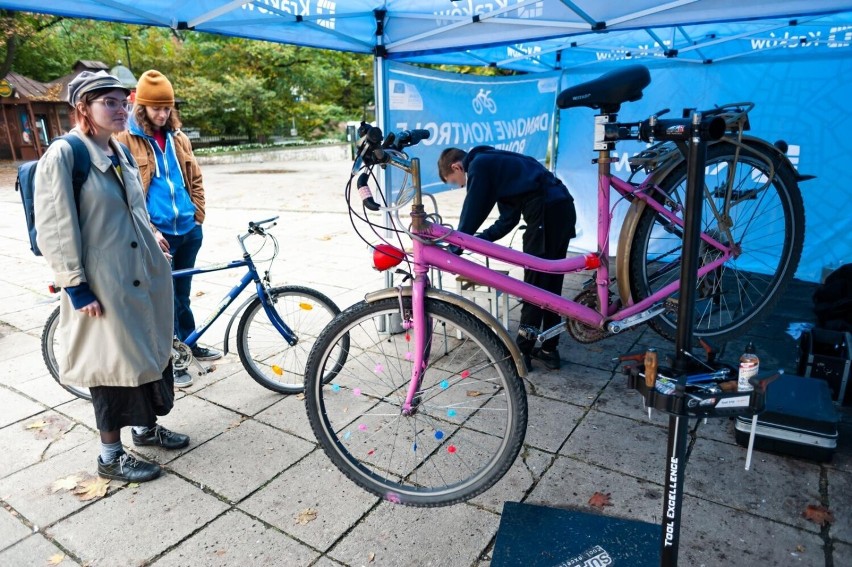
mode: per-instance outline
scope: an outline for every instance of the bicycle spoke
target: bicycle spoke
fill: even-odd
[[[425,353],[431,353],[409,410],[403,411],[414,364],[415,331],[388,334],[385,324],[388,315],[399,315],[399,301],[395,299],[372,304],[354,306],[328,327],[310,358],[306,403],[311,424],[329,457],[355,482],[388,499],[417,505],[448,503],[464,499],[490,485],[499,470],[509,465],[521,437],[520,422],[526,420],[520,381],[511,377],[515,370],[509,355],[485,327],[457,308],[444,307],[440,314],[430,310],[431,330],[425,341]],[[332,382],[320,385],[316,378],[327,352],[333,352],[337,340],[344,335],[350,338],[347,362]],[[461,339],[456,337],[456,329],[462,330]]]

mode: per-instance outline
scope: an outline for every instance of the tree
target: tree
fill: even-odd
[[[0,31],[3,35],[3,49],[2,62],[0,62],[0,77],[5,77],[15,66],[19,52],[28,42],[33,42],[40,36],[41,32],[59,23],[63,18],[36,15],[27,13],[4,10],[0,10]]]
[[[137,77],[145,70],[156,69],[165,74],[174,85],[177,98],[184,102],[181,108],[184,125],[201,128],[206,135],[241,134],[255,139],[288,132],[294,120],[300,133],[311,137],[337,131],[341,122],[360,119],[366,106],[372,101],[372,62],[370,57],[310,48],[163,28],[64,18],[55,18],[0,11],[7,40],[6,58],[14,71],[44,82],[66,75],[77,60],[100,60],[111,66],[125,57],[124,35],[131,38],[127,46],[132,53],[133,71]]]

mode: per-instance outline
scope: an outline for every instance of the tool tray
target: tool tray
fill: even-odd
[[[675,391],[668,394],[660,392],[654,387],[646,386],[643,365],[631,365],[624,368],[628,378],[627,387],[639,391],[645,399],[646,406],[673,415],[700,418],[722,418],[742,416],[751,416],[764,411],[766,398],[766,386],[779,375],[773,372],[763,372],[749,380],[755,388],[750,392],[740,392],[736,391],[712,393],[693,385],[677,385]],[[658,380],[662,378],[677,382],[674,372],[669,368],[660,366],[658,370]]]

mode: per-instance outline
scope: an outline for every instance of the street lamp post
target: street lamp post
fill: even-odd
[[[129,36],[122,36],[118,39],[124,40],[127,58],[127,66],[132,72],[132,65],[129,48],[129,42],[132,38]]]

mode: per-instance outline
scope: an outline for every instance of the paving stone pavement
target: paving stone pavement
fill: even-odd
[[[106,496],[86,502],[53,485],[59,479],[94,474],[99,444],[90,405],[66,392],[52,380],[41,358],[40,335],[45,319],[56,306],[45,285],[52,278],[43,261],[28,251],[19,197],[12,189],[11,164],[0,165],[0,559],[0,566],[70,565],[113,566],[379,565],[489,566],[503,504],[512,501],[598,513],[588,503],[593,492],[611,493],[611,504],[603,515],[660,523],[668,418],[656,413],[649,421],[639,395],[629,390],[612,356],[653,346],[668,353],[673,346],[644,327],[587,346],[561,339],[562,370],[535,370],[526,381],[531,415],[524,450],[508,474],[492,489],[468,503],[432,510],[391,505],[361,490],[337,471],[314,440],[300,399],[271,392],[252,381],[233,352],[213,364],[214,370],[178,394],[175,409],[160,423],[193,438],[188,448],[173,453],[150,447],[135,448],[125,429],[123,440],[128,450],[165,466],[163,478],[137,486],[111,482]],[[848,415],[844,414],[838,451],[831,463],[823,464],[766,453],[755,453],[751,472],[744,470],[745,450],[735,443],[731,420],[712,420],[699,428],[686,472],[680,554],[681,565],[852,565],[852,448]],[[352,233],[342,196],[349,169],[345,151],[309,161],[287,160],[246,164],[203,165],[208,204],[200,264],[221,262],[239,257],[235,238],[249,221],[280,215],[277,231],[283,250],[271,273],[274,283],[314,286],[344,308],[384,285],[382,277],[370,268],[368,248]],[[750,333],[760,352],[762,368],[795,369],[795,341],[784,332],[790,321],[810,321],[812,284],[795,281],[773,316]],[[193,304],[196,314],[210,312],[237,276],[220,272],[194,278]],[[445,222],[456,223],[463,195],[456,191],[438,196]],[[808,505],[828,505],[835,522],[822,528],[802,516]],[[227,317],[221,318],[205,336],[207,344],[222,349]],[[725,345],[723,357],[733,363],[745,345],[745,338]],[[584,277],[567,279],[565,294],[577,294]],[[519,307],[511,300],[511,327],[516,328]],[[298,521],[308,507],[317,513],[313,521]],[[445,288],[453,289],[452,278],[444,278]]]

